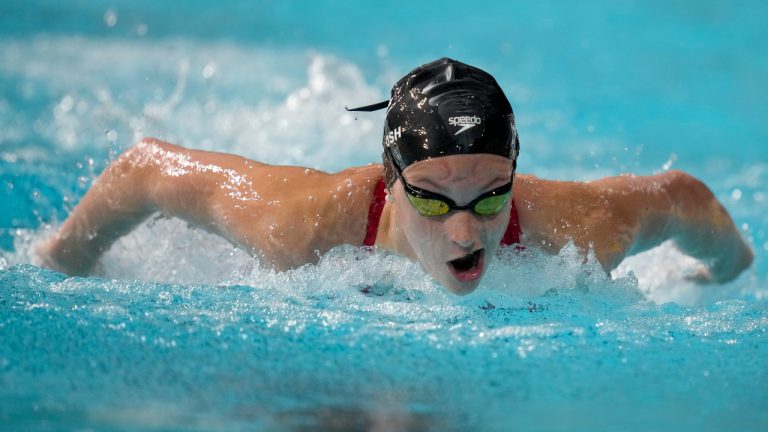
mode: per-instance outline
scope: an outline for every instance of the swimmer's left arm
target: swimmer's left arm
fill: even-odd
[[[727,211],[708,188],[700,181],[689,175],[678,171],[674,171],[670,173],[674,180],[666,190],[674,204],[665,231],[665,238],[673,239],[681,251],[700,260],[707,265],[711,278],[714,282],[723,283],[735,279],[740,273],[751,265],[755,254],[742,237]]]
[[[586,252],[591,247],[603,268],[609,273],[626,257],[650,249],[672,238],[683,252],[700,260],[708,266],[710,278],[716,282],[726,282],[735,278],[752,263],[753,253],[742,238],[728,213],[704,184],[686,173],[671,171],[653,176],[627,176],[611,177],[588,183],[546,181],[524,176],[520,176],[521,184],[515,191],[524,233],[531,240],[554,253],[570,241]]]

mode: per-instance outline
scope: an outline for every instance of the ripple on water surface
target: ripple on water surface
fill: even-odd
[[[666,419],[711,429],[713,420],[750,423],[767,420],[760,409],[766,402],[766,302],[749,297],[688,306],[652,303],[632,276],[610,280],[593,261],[585,267],[574,249],[566,248],[556,257],[509,252],[493,265],[478,292],[466,297],[452,296],[427,278],[412,262],[390,255],[374,254],[353,248],[338,248],[318,263],[281,274],[263,269],[245,257],[234,257],[241,267],[222,264],[230,276],[203,285],[69,277],[28,265],[16,265],[0,272],[0,352],[2,417],[11,424],[23,425],[40,416],[73,424],[219,428],[270,428],[314,426],[369,427],[385,423],[412,429],[479,428],[504,430],[511,420],[521,425],[559,428],[566,424],[594,425],[597,414],[605,426],[621,424],[624,416],[639,410],[654,414],[659,426]],[[147,279],[175,278],[168,265],[184,270],[201,257],[176,258],[167,254],[166,273],[151,274],[138,267],[133,277]],[[157,222],[138,231],[173,230],[186,228],[173,222]],[[222,242],[218,251],[207,234],[193,234],[214,255],[229,248]],[[111,268],[107,256],[102,273],[128,270]],[[166,247],[173,248],[173,236],[165,236]],[[704,413],[695,418],[680,414],[694,411]],[[569,417],[560,421],[547,412]],[[210,279],[222,276],[208,269]],[[110,254],[127,254],[118,247]]]

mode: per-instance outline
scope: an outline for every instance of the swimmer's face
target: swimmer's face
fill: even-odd
[[[422,268],[453,293],[462,295],[475,291],[491,259],[497,252],[500,242],[509,222],[510,200],[498,214],[483,216],[469,210],[453,210],[443,216],[423,216],[410,203],[399,179],[392,188],[394,199],[394,210],[398,224]],[[512,162],[508,159],[498,155],[479,154],[475,155],[453,155],[416,162],[403,171],[404,179],[412,186],[450,198],[459,206],[466,205],[485,193],[508,183],[512,174]]]

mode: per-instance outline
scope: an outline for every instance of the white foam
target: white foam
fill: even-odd
[[[743,294],[747,286],[756,286],[748,281],[753,277],[752,271],[747,271],[736,280],[727,284],[700,283],[696,281],[698,275],[705,270],[704,264],[697,260],[684,254],[677,249],[672,241],[667,241],[660,246],[643,253],[625,259],[612,273],[613,278],[620,278],[630,276],[637,278],[639,287],[647,298],[657,303],[665,303],[672,302],[682,305],[691,305],[714,302]]]
[[[28,122],[39,120],[34,128],[60,150],[80,153],[108,146],[116,153],[145,136],[154,136],[190,147],[232,152],[269,163],[296,164],[333,170],[378,160],[382,113],[370,114],[358,119],[343,108],[382,100],[384,91],[367,82],[359,68],[334,56],[313,51],[256,49],[230,42],[111,40],[43,36],[30,40],[0,40],[0,73],[23,77],[22,92],[29,99],[44,91],[57,101],[50,111],[50,119],[31,119],[1,130],[0,140],[18,140],[30,134]],[[9,112],[6,118],[23,117],[23,112]],[[13,111],[14,107],[3,104],[6,110]]]

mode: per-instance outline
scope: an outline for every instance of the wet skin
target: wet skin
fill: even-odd
[[[272,166],[229,154],[192,150],[148,138],[136,144],[111,163],[91,187],[53,237],[37,247],[44,265],[70,274],[87,275],[102,254],[116,240],[155,212],[178,218],[222,236],[280,271],[318,261],[318,257],[339,244],[362,245],[373,189],[382,176],[382,165],[374,164],[330,174],[301,167]],[[725,210],[703,183],[682,172],[672,171],[652,176],[617,176],[590,182],[566,182],[545,180],[522,174],[515,175],[512,195],[517,208],[525,245],[554,253],[571,241],[586,253],[591,246],[604,269],[609,272],[625,258],[673,238],[681,251],[703,261],[702,279],[723,283],[734,278],[750,265],[753,255]],[[436,217],[423,217],[411,206],[398,179],[388,192],[377,236],[377,246],[416,260],[427,273],[457,295],[474,291],[497,250],[508,221],[509,207],[497,215],[484,217],[463,209]],[[447,156],[414,163],[402,172],[408,184],[446,196],[461,206],[510,180],[511,162],[500,156],[481,154]]]

